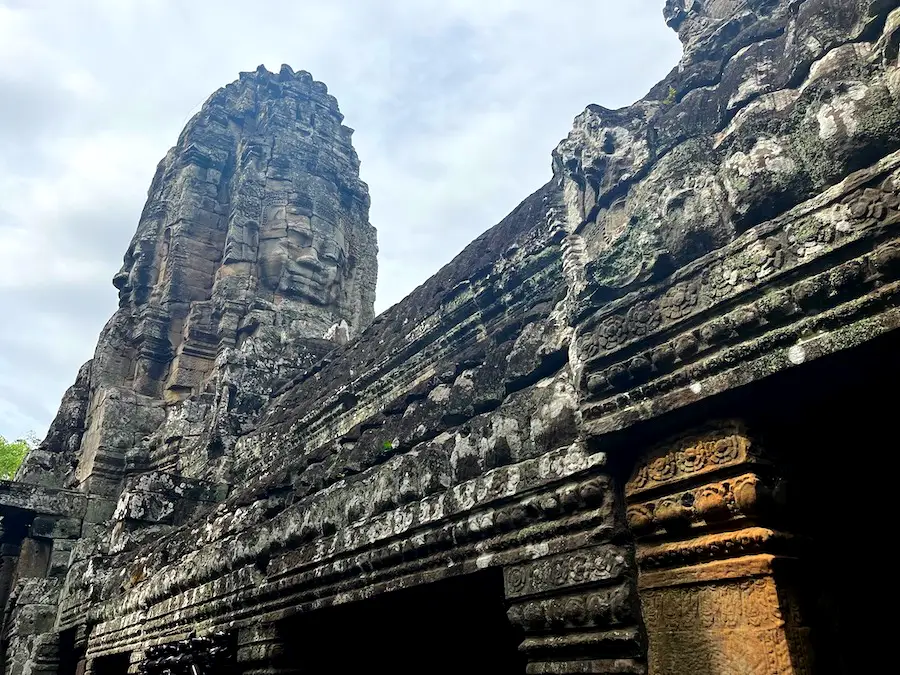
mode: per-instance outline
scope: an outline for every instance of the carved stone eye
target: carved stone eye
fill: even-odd
[[[323,247],[320,254],[320,259],[330,262],[334,264],[339,264],[343,263],[344,254],[342,250],[333,243],[326,243]]]
[[[290,243],[301,248],[309,248],[312,244],[312,234],[309,232],[304,230],[290,229],[288,232],[288,239]]]

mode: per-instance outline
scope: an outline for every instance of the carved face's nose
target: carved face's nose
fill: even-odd
[[[306,267],[318,269],[322,266],[316,250],[312,248],[305,248],[295,253],[294,262],[299,265]]]
[[[121,291],[127,285],[129,278],[129,271],[124,265],[114,276],[112,280],[114,287]]]

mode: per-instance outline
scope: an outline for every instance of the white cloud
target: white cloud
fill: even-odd
[[[0,197],[10,223],[3,231],[3,244],[0,248],[0,288],[6,292],[46,285],[58,286],[85,282],[104,285],[108,283],[110,263],[106,242],[95,242],[97,255],[92,255],[90,241],[78,256],[64,242],[80,236],[71,230],[72,215],[98,209],[139,213],[138,205],[146,192],[147,173],[156,163],[156,146],[141,134],[101,132],[91,135],[56,139],[45,148],[37,148],[49,160],[46,171],[31,175],[0,174]],[[119,240],[123,249],[130,237],[129,228],[134,223],[122,222]]]
[[[98,331],[116,304],[110,281],[134,230],[155,166],[194,111],[216,89],[262,62],[274,71],[285,62],[329,84],[347,118],[373,199],[371,218],[380,234],[379,310],[399,300],[549,177],[550,151],[588,102],[620,107],[641,96],[676,63],[679,45],[661,19],[662,0],[553,0],[334,0],[330,1],[239,0],[0,0],[0,355],[0,433],[15,437],[30,429],[43,432],[81,362],[90,357]]]

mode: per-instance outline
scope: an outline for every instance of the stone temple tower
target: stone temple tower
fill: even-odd
[[[285,65],[276,75],[261,67],[214,93],[191,120],[157,168],[138,227],[113,282],[119,292],[119,308],[102,331],[93,360],[83,367],[44,443],[28,457],[20,472],[21,480],[115,496],[127,472],[157,466],[180,473],[201,473],[208,466],[198,455],[192,465],[180,456],[191,438],[202,438],[206,454],[213,460],[226,453],[229,433],[244,428],[272,389],[324,349],[323,335],[343,342],[373,321],[377,249],[375,229],[368,223],[369,189],[359,178],[359,162],[336,100],[322,83]],[[181,418],[182,402],[194,412],[205,406],[203,429],[180,429],[178,443],[154,433]]]
[[[897,439],[894,387],[900,369],[900,0],[668,0],[665,16],[684,42],[681,61],[645,98],[622,110],[589,105],[553,153],[553,178],[345,347],[335,347],[370,318],[375,246],[354,156],[332,99],[304,74],[257,72],[215,94],[164,162],[118,284],[123,304],[104,333],[94,361],[81,372],[43,446],[29,458],[18,482],[0,481],[0,670],[6,675],[293,675],[314,672],[709,675],[801,675],[876,671],[859,664],[873,651],[870,625],[882,607],[881,548],[866,545],[871,514],[891,512],[891,490],[877,490],[873,467]]]

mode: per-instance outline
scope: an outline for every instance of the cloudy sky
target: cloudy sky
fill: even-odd
[[[0,434],[12,439],[31,431],[42,437],[79,365],[91,357],[99,330],[115,308],[116,294],[110,283],[135,228],[156,164],[209,93],[263,62],[272,71],[285,62],[327,83],[347,118],[372,196],[371,222],[378,228],[380,249],[377,311],[394,304],[550,177],[550,151],[567,132],[575,115],[591,102],[617,108],[638,99],[678,61],[679,44],[661,18],[662,0],[95,0],[0,0]]]

